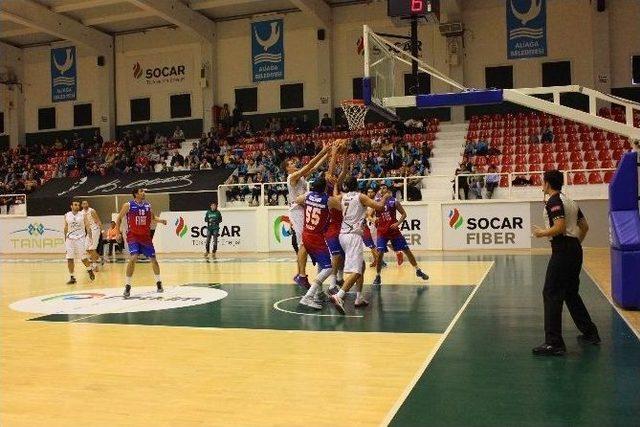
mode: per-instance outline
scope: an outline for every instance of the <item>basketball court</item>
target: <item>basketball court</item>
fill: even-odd
[[[391,265],[383,271],[384,285],[372,294],[370,308],[355,311],[349,298],[345,318],[329,306],[317,313],[306,311],[296,304],[301,295],[289,281],[293,264],[287,254],[266,257],[227,255],[211,262],[192,257],[161,257],[166,293],[159,297],[152,291],[153,279],[149,265],[140,265],[130,301],[121,299],[124,263],[109,263],[92,284],[83,276],[73,288],[54,278],[64,277],[65,263],[57,257],[3,257],[0,268],[3,279],[1,316],[2,424],[17,426],[33,426],[35,412],[50,425],[145,425],[152,418],[157,425],[299,425],[353,425],[455,425],[518,424],[525,418],[528,424],[632,425],[640,407],[634,393],[640,374],[628,368],[640,360],[637,316],[624,318],[610,303],[589,274],[583,271],[581,291],[604,340],[600,347],[583,347],[571,338],[574,332],[570,319],[565,319],[568,356],[539,361],[529,351],[542,337],[541,287],[548,257],[544,252],[517,251],[511,254],[421,253],[418,260],[432,278],[427,286],[417,282],[408,266]],[[593,275],[602,274],[607,267],[588,260],[585,268]]]

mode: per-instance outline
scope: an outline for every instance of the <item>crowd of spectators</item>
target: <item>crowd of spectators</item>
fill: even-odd
[[[170,135],[155,132],[149,127],[127,132],[117,141],[105,141],[97,131],[90,140],[81,138],[76,134],[70,139],[56,139],[51,145],[33,144],[6,151],[0,155],[0,193],[30,193],[50,178],[101,175],[99,176],[225,168],[233,172],[227,183],[248,185],[234,188],[229,194],[231,200],[250,199],[257,204],[259,195],[255,184],[285,181],[285,174],[281,165],[286,158],[297,157],[302,162],[316,154],[331,135],[348,131],[343,127],[334,127],[331,119],[325,114],[319,126],[314,127],[307,117],[285,119],[274,116],[268,119],[263,128],[255,130],[236,107],[226,120],[224,110],[220,125],[202,134],[198,142],[192,142],[189,152],[181,148],[185,138],[184,132],[177,126]],[[376,179],[392,176],[399,177],[428,174],[430,170],[431,141],[409,141],[403,136],[423,133],[428,126],[434,136],[438,123],[413,120],[404,124],[386,125],[382,124],[370,125],[378,130],[371,136],[354,133],[350,143],[350,152],[353,174],[359,178]],[[286,196],[286,185],[276,184],[270,187],[268,194],[269,201],[275,204],[280,196]],[[257,150],[252,146],[254,141],[261,141]]]

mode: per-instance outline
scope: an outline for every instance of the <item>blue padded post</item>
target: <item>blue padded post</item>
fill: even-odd
[[[629,210],[638,210],[638,179],[637,152],[629,152],[623,156],[609,186],[610,211]]]
[[[638,208],[638,176],[637,153],[631,152],[624,155],[609,186],[610,211],[609,215],[611,243],[611,291],[613,300],[620,306],[627,309],[640,309],[640,214]]]

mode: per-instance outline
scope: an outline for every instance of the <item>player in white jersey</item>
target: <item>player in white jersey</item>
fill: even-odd
[[[67,212],[64,217],[64,232],[65,238],[66,256],[68,268],[70,274],[70,278],[67,284],[76,284],[76,280],[74,274],[75,259],[81,259],[86,268],[91,280],[94,280],[95,276],[88,259],[86,248],[86,239],[92,238],[86,234],[90,229],[90,225],[86,216],[81,209],[78,201],[71,202],[71,211]]]
[[[287,174],[287,179],[288,199],[290,204],[289,211],[289,217],[293,230],[296,234],[298,239],[299,249],[297,255],[297,273],[294,279],[295,283],[306,289],[310,287],[306,274],[307,253],[301,240],[304,227],[304,207],[294,202],[297,198],[307,192],[307,183],[306,178],[327,160],[327,153],[330,149],[332,145],[327,145],[313,158],[306,164],[299,168],[297,158],[286,159],[284,163],[284,168]]]
[[[363,225],[368,207],[377,211],[383,209],[389,195],[387,195],[379,202],[374,201],[366,195],[358,192],[358,183],[356,177],[350,177],[345,180],[344,185],[345,194],[333,197],[329,201],[331,207],[337,200],[342,210],[343,218],[340,234],[340,243],[345,253],[344,269],[345,277],[343,286],[336,294],[331,296],[331,300],[340,314],[345,314],[343,297],[353,285],[357,283],[355,307],[365,307],[368,303],[362,296],[363,275],[365,267],[363,251],[364,247],[363,238]]]
[[[91,208],[87,200],[83,200],[81,203],[82,210],[89,224],[88,237],[86,240],[86,249],[91,259],[91,263],[93,271],[97,271],[98,267],[98,261],[100,257],[97,251],[101,237],[101,233],[102,223],[95,209]]]

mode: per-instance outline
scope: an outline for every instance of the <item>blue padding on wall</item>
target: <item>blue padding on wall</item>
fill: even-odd
[[[623,251],[616,249],[611,249],[612,280],[611,287],[612,297],[616,304],[626,309],[640,309],[640,251]]]
[[[619,165],[609,186],[610,211],[625,211],[638,210],[638,181],[637,156],[637,152],[630,152],[625,154],[621,160]]]
[[[469,91],[457,93],[418,95],[416,98],[416,105],[420,108],[427,108],[451,106],[462,105],[473,105],[494,104],[503,102],[503,91],[500,89],[488,90]]]
[[[637,210],[631,210],[629,211],[618,211],[610,212],[611,247],[616,249],[629,251],[640,250],[640,216]]]
[[[366,106],[371,104],[372,95],[371,80],[371,79],[367,77],[362,78],[362,86],[363,100]]]

